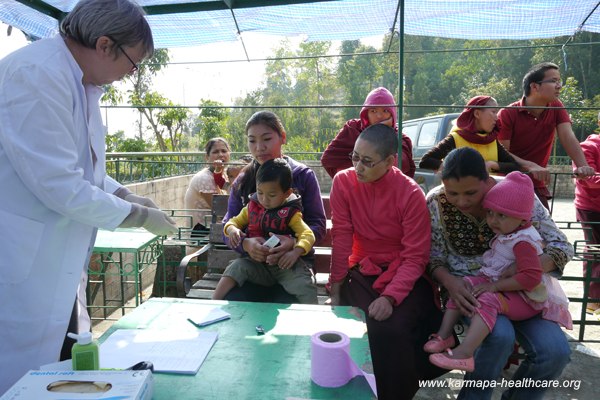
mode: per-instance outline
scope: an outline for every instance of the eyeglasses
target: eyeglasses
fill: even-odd
[[[541,84],[546,83],[551,83],[555,85],[555,86],[559,86],[562,87],[563,85],[563,84],[562,80],[552,79],[548,79],[550,80],[544,80],[536,82],[541,85]]]
[[[125,56],[130,62],[132,65],[132,69],[131,67],[130,73],[135,73],[139,68],[139,67],[125,51],[121,46],[122,45],[118,45],[118,47],[122,52]]]
[[[117,41],[111,37],[110,36],[106,36],[116,44],[118,49],[122,52],[132,65],[130,72],[131,73],[135,73],[139,68],[138,64],[135,63],[132,58],[128,55],[120,44],[117,44]]]
[[[367,168],[371,168],[385,160],[385,158],[380,160],[376,162],[371,161],[367,161],[363,158],[361,158],[358,154],[353,151],[349,155],[349,157],[353,164],[357,165],[360,161],[364,167]]]

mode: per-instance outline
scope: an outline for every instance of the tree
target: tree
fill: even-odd
[[[167,107],[174,107],[172,108],[163,108],[158,113],[158,122],[165,127],[168,133],[169,137],[168,141],[172,150],[175,151],[180,151],[181,147],[180,143],[182,135],[187,128],[187,122],[190,112],[188,109],[175,107],[171,101],[167,101]]]
[[[376,58],[365,56],[357,56],[355,57],[341,57],[337,67],[338,68],[337,79],[343,90],[343,94],[342,98],[344,104],[363,104],[367,95],[374,87],[374,83],[378,81],[378,68]],[[341,47],[342,54],[351,54],[360,53],[373,52],[377,49],[360,44],[360,41],[343,41]],[[341,113],[344,120],[348,120],[353,118],[357,118],[361,109],[349,108],[344,108]]]
[[[126,81],[131,84],[133,88],[126,90],[129,104],[136,106],[140,116],[138,123],[138,140],[144,142],[143,122],[146,121],[160,151],[177,151],[181,149],[181,135],[187,128],[188,110],[175,108],[177,105],[152,89],[152,83],[153,79],[169,60],[169,54],[167,49],[156,49],[151,58],[140,65],[138,71],[127,76]],[[102,100],[113,105],[119,104],[123,98],[123,94],[114,86],[108,85]]]
[[[216,137],[222,137],[231,142],[231,136],[227,130],[227,123],[229,116],[226,109],[220,108],[214,108],[223,106],[223,104],[214,100],[201,99],[199,107],[200,111],[193,119],[191,133],[199,138],[199,143],[205,143],[210,139]]]
[[[146,143],[142,140],[139,139],[125,138],[124,131],[120,130],[113,134],[107,134],[105,138],[106,148],[106,152],[142,152],[146,151]]]

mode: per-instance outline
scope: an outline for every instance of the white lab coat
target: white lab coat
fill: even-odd
[[[131,204],[111,194],[119,187],[119,183],[105,177],[105,134],[98,105],[101,89],[81,84],[82,72],[61,37],[37,41],[0,60],[0,182],[3,186],[0,202],[0,394],[4,393],[25,372],[58,359],[82,274],[89,260],[97,227],[114,230],[131,211]]]

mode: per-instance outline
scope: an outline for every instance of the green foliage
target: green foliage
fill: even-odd
[[[364,44],[357,40],[342,42],[338,50],[331,42],[307,42],[294,46],[286,39],[273,51],[273,57],[266,62],[264,81],[244,97],[235,100],[234,105],[244,107],[228,109],[222,104],[210,99],[202,99],[195,113],[176,108],[165,108],[174,104],[152,89],[152,80],[168,57],[167,50],[158,50],[151,61],[143,65],[139,73],[131,77],[132,89],[127,93],[130,103],[157,108],[139,108],[153,135],[152,147],[162,151],[181,149],[197,150],[210,138],[220,135],[228,139],[234,152],[247,152],[245,123],[253,113],[262,109],[271,109],[280,116],[288,136],[286,151],[323,151],[347,119],[358,118],[360,109],[368,92],[378,86],[386,86],[399,100],[400,90],[398,71],[398,35],[385,35],[379,47]],[[410,119],[438,113],[459,112],[471,97],[482,94],[494,96],[502,107],[522,97],[522,77],[532,65],[544,61],[559,63],[565,85],[560,98],[569,109],[575,133],[581,141],[597,127],[597,110],[577,110],[572,107],[600,107],[600,81],[596,77],[600,71],[600,52],[593,43],[598,42],[600,34],[579,32],[572,40],[580,45],[560,47],[568,37],[524,41],[504,40],[481,40],[475,41],[417,36],[405,36],[403,91],[403,119]],[[104,100],[115,104],[121,94],[108,90]],[[320,57],[332,53],[345,55],[340,57]]]
[[[592,132],[597,125],[596,111],[590,115],[590,112],[576,109],[571,109],[569,112],[573,125],[574,132],[580,141],[582,141],[586,138],[588,134]],[[577,80],[573,77],[568,77],[565,81],[563,89],[561,91],[560,99],[567,108],[574,107],[586,107],[591,101],[583,99],[583,92],[579,89]],[[566,154],[558,154],[560,155],[567,155]]]
[[[106,152],[146,152],[146,144],[144,140],[128,138],[125,138],[124,131],[120,130],[113,134],[107,134],[105,138],[106,148]]]
[[[147,129],[151,134],[155,142],[153,147],[163,152],[169,151],[180,151],[182,135],[186,132],[190,110],[170,107],[179,106],[152,89],[153,79],[169,60],[169,54],[167,49],[156,49],[151,58],[140,65],[137,72],[128,76],[125,80],[133,87],[127,90],[128,103],[140,107],[136,108],[147,123]],[[123,98],[123,94],[110,84],[106,89],[102,101],[114,105],[120,103]],[[141,129],[141,120],[139,123],[140,129],[137,140],[143,142],[144,135]]]
[[[191,125],[191,135],[198,138],[201,147],[210,139],[216,137],[222,137],[231,142],[231,136],[228,132],[227,123],[229,119],[229,115],[225,108],[214,108],[217,107],[223,107],[222,103],[215,101],[202,99],[199,106],[200,112],[192,117]]]

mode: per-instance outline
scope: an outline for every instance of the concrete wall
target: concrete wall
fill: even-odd
[[[138,195],[152,198],[159,207],[165,209],[184,209],[184,199],[185,193],[193,175],[188,175],[186,176],[182,176],[169,178],[165,178],[147,182],[126,185],[131,191]]]
[[[184,199],[185,193],[193,174],[190,175],[160,179],[147,182],[131,184],[126,185],[132,192],[138,195],[152,198],[160,208],[167,209],[184,209]],[[305,163],[313,169],[319,181],[322,193],[326,194],[330,192],[332,180],[326,172],[321,166],[319,161],[312,161]]]
[[[141,196],[146,196],[152,198],[161,208],[168,209],[183,209],[185,192],[193,175],[187,175],[178,177],[166,178],[148,182],[126,185],[130,190]],[[558,175],[556,190],[556,198],[574,198],[574,182],[570,175]],[[327,173],[321,166],[319,161],[310,161],[305,163],[312,168],[316,175],[320,185],[322,194],[327,194],[330,192],[332,180]],[[551,166],[549,171],[553,172],[568,173],[572,172],[571,166]]]
[[[571,176],[572,168],[569,164],[568,166],[550,166],[549,170],[553,173],[565,173],[569,175],[558,175],[557,180],[555,191],[555,198],[574,199],[574,191],[575,187],[574,180]],[[551,176],[552,181],[548,189],[552,192],[552,188],[554,176],[555,175]]]

